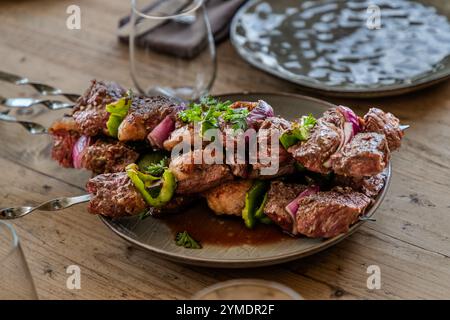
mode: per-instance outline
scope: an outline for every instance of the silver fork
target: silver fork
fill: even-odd
[[[17,123],[23,126],[30,134],[35,135],[46,134],[48,133],[48,129],[42,125],[34,122],[29,121],[25,121],[19,120],[12,116],[8,115],[8,111],[3,111],[5,112],[0,112],[0,121],[10,122],[15,123]]]
[[[73,102],[76,102],[80,95],[76,94],[65,93],[60,89],[41,83],[31,81],[27,78],[12,74],[0,71],[0,79],[17,85],[29,85],[33,87],[36,91],[45,96],[54,95],[58,95],[63,96]]]
[[[80,196],[72,197],[62,197],[47,201],[37,206],[33,207],[29,206],[17,207],[12,207],[0,209],[0,220],[13,219],[19,218],[29,214],[36,210],[45,211],[57,211],[62,210],[77,204],[84,203],[90,201],[91,196],[88,194]]]
[[[54,100],[45,99],[25,98],[7,98],[0,96],[0,104],[6,107],[13,108],[23,109],[24,108],[29,108],[35,105],[42,104],[50,110],[58,110],[62,109],[71,108],[74,106],[74,103],[71,103]]]

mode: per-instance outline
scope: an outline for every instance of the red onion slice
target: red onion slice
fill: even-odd
[[[168,138],[175,128],[175,123],[172,119],[170,115],[168,115],[149,133],[147,137],[150,142],[152,146],[155,146],[159,148],[163,148],[163,144]]]
[[[290,215],[292,219],[293,223],[292,234],[297,234],[296,221],[297,212],[299,207],[299,203],[298,202],[300,199],[316,193],[321,189],[317,186],[312,186],[310,187],[309,187],[298,195],[297,197],[286,206],[285,209]]]
[[[360,122],[359,123],[359,118],[350,108],[343,106],[338,106],[337,108],[343,115],[346,120],[346,122],[350,122],[352,124],[353,128],[354,135],[361,131]]]
[[[72,151],[73,167],[77,169],[81,169],[82,167],[82,159],[85,151],[90,144],[91,140],[91,138],[87,136],[83,135],[82,135],[73,146]]]
[[[255,108],[253,108],[251,112],[248,114],[247,119],[246,118],[248,127],[252,128],[256,127],[258,122],[262,121],[269,117],[273,117],[274,115],[274,111],[272,107],[266,102],[262,100],[259,100]]]

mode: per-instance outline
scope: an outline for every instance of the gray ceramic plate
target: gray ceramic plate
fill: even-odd
[[[433,0],[410,1],[406,0],[325,0],[309,1],[287,0],[251,0],[240,9],[233,20],[231,28],[231,40],[237,51],[250,64],[271,74],[325,94],[360,98],[401,94],[429,86],[450,77],[450,25],[447,18],[450,14],[450,5],[449,1]],[[381,19],[377,19],[378,11]]]
[[[119,236],[140,247],[148,250],[170,260],[188,264],[212,267],[242,268],[277,264],[307,256],[325,249],[341,241],[359,228],[363,222],[356,223],[347,233],[328,240],[301,238],[292,238],[280,232],[276,226],[259,225],[255,230],[247,230],[240,218],[218,218],[203,205],[199,204],[183,212],[171,215],[168,219],[158,219],[150,217],[141,221],[135,217],[112,220],[105,218],[101,218],[108,227]],[[277,114],[288,119],[293,119],[301,115],[312,113],[317,116],[321,115],[323,111],[333,106],[326,102],[308,97],[296,95],[280,94],[258,94],[232,94],[221,96],[222,99],[254,101],[258,99],[263,99],[273,106]],[[199,250],[187,249],[175,245],[175,233],[186,230],[196,238],[202,242],[203,248]],[[390,167],[386,185],[374,204],[366,213],[367,216],[372,216],[382,201],[390,181],[391,172]]]

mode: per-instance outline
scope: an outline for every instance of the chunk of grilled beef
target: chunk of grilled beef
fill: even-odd
[[[88,206],[88,211],[93,214],[98,214],[114,218],[128,216],[136,215],[146,211],[147,205],[145,201],[125,172],[121,172],[119,173],[112,173],[99,175],[89,180],[86,186],[87,190],[91,195],[91,199]]]
[[[245,207],[245,203],[246,193],[249,191],[253,184],[253,180],[237,180],[226,182],[216,187],[205,192],[204,194],[206,198],[209,208],[219,215],[232,215],[241,216],[242,211]]]
[[[118,139],[121,141],[134,141],[145,140],[150,132],[167,116],[172,116],[175,123],[175,113],[179,108],[174,101],[162,96],[147,97],[141,96],[132,97],[132,103],[128,113],[119,127],[118,132]]]
[[[401,141],[405,133],[400,129],[400,123],[399,119],[395,117],[392,113],[385,112],[377,108],[371,108],[368,112],[364,117],[364,126],[363,130],[366,132],[374,132],[386,135],[386,137],[390,151],[393,151],[399,149],[401,145]]]
[[[176,129],[171,133],[169,137],[163,144],[164,148],[168,151],[170,151],[176,146],[180,143],[184,142],[193,145],[194,141],[194,126],[192,125],[185,125]]]
[[[351,188],[337,188],[331,191],[319,192],[299,199],[299,207],[296,218],[298,232],[308,237],[317,238],[330,238],[348,231],[350,226],[355,223],[371,202],[370,198],[361,193],[353,191]]]
[[[375,199],[378,195],[385,185],[387,177],[387,168],[384,171],[374,176],[368,177],[359,178],[342,176],[336,175],[333,182],[337,185],[351,187],[353,190],[361,192],[370,198]]]
[[[49,132],[52,133],[55,131],[61,131],[59,130],[67,131],[71,131],[78,132],[78,127],[72,116],[69,116],[65,115],[60,119],[56,120],[51,126],[49,129]]]
[[[78,100],[75,105],[73,111],[73,117],[78,127],[79,132],[88,136],[95,136],[103,133],[107,134],[106,123],[109,118],[109,114],[106,110],[106,105],[116,101],[125,95],[126,91],[118,84],[114,82],[109,82],[92,80],[91,85],[86,91]]]
[[[329,119],[320,118],[315,126],[312,130],[310,137],[307,141],[300,142],[295,145],[290,147],[288,150],[297,161],[307,169],[314,172],[325,174],[331,172],[330,167],[324,165],[337,150],[340,145],[343,138],[343,130],[332,122],[327,121],[338,121],[336,115],[330,113]]]
[[[279,225],[282,229],[291,233],[293,228],[293,219],[289,213],[284,208],[291,202],[302,192],[306,190],[307,186],[303,185],[290,183],[286,183],[281,181],[273,181],[271,183],[266,204],[264,208],[264,212],[275,224]]]
[[[169,165],[169,168],[175,176],[177,180],[177,194],[185,194],[200,193],[215,187],[224,182],[233,179],[233,176],[228,166],[224,164],[209,164],[205,162],[205,157],[202,150],[194,150],[172,159]]]
[[[133,163],[139,158],[139,154],[128,146],[121,142],[110,139],[98,139],[95,143],[89,146],[84,153],[82,157],[82,166],[87,169],[97,174],[106,173],[111,173],[124,171],[125,168],[128,164]]]
[[[53,140],[52,153],[52,158],[56,161],[62,166],[68,168],[73,167],[73,162],[72,153],[73,147],[80,135],[78,132],[78,128],[75,122],[72,117],[68,116],[64,116],[64,117],[54,122],[49,129],[49,133],[51,134]]]
[[[291,155],[278,141],[279,138],[283,132],[291,128],[290,122],[280,117],[269,117],[260,123],[260,126],[257,135],[257,139],[258,145],[267,146],[267,152],[266,156],[273,161],[278,161],[278,171],[273,174],[264,174],[261,170],[264,168],[270,167],[273,163],[268,163],[267,159],[263,159],[260,152],[258,152],[258,162],[252,165],[252,169],[249,177],[253,179],[259,178],[260,179],[269,179],[293,173],[295,169],[294,165],[295,161]],[[278,148],[278,154],[272,150],[272,139],[276,139],[276,145]]]
[[[53,139],[52,154],[52,158],[58,162],[62,166],[68,168],[73,168],[73,162],[72,151],[75,144],[80,136],[78,132],[74,131],[68,131],[64,129],[58,129],[56,130],[52,130],[51,132]]]
[[[359,133],[346,145],[338,152],[331,157],[331,165],[335,174],[354,177],[365,177],[377,175],[385,169],[388,162],[390,153],[386,139],[384,135],[370,132],[371,133]]]
[[[339,128],[342,128],[345,122],[346,122],[345,117],[339,109],[335,108],[331,108],[326,111],[325,111],[320,119],[320,121],[324,122],[325,123],[329,123],[334,125]]]

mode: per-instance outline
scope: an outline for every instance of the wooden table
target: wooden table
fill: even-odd
[[[335,247],[305,259],[279,266],[247,270],[223,270],[184,266],[163,260],[130,245],[113,234],[94,216],[88,214],[82,205],[59,213],[37,213],[13,222],[19,235],[41,299],[176,299],[189,298],[200,289],[220,281],[237,278],[260,278],[281,282],[295,289],[307,299],[359,299],[450,298],[450,81],[426,90],[401,97],[373,100],[344,100],[324,98],[333,102],[345,103],[361,112],[372,106],[379,106],[394,113],[411,126],[404,141],[401,152],[394,155],[392,162],[394,173],[390,190],[378,213],[376,223],[367,223],[355,234]],[[92,78],[116,80],[125,86],[132,86],[129,72],[127,48],[117,42],[114,33],[118,18],[128,12],[128,1],[115,0],[77,1],[82,10],[82,30],[69,30],[65,27],[67,6],[74,2],[67,0],[19,1],[5,0],[0,3],[0,69],[58,86],[67,91],[81,92]],[[88,173],[60,168],[49,159],[50,141],[49,136],[30,136],[20,126],[0,123],[1,206],[35,204],[50,198],[82,194]],[[296,86],[270,76],[251,67],[239,58],[228,41],[218,46],[218,76],[212,93],[234,92],[246,90],[305,93]],[[66,267],[73,264],[80,265],[82,274],[81,290],[67,290],[66,285]],[[378,265],[381,269],[381,290],[369,290],[366,285],[368,265]],[[0,96],[30,96],[32,89],[0,83]],[[62,113],[50,113],[38,107],[29,118],[48,124]]]

